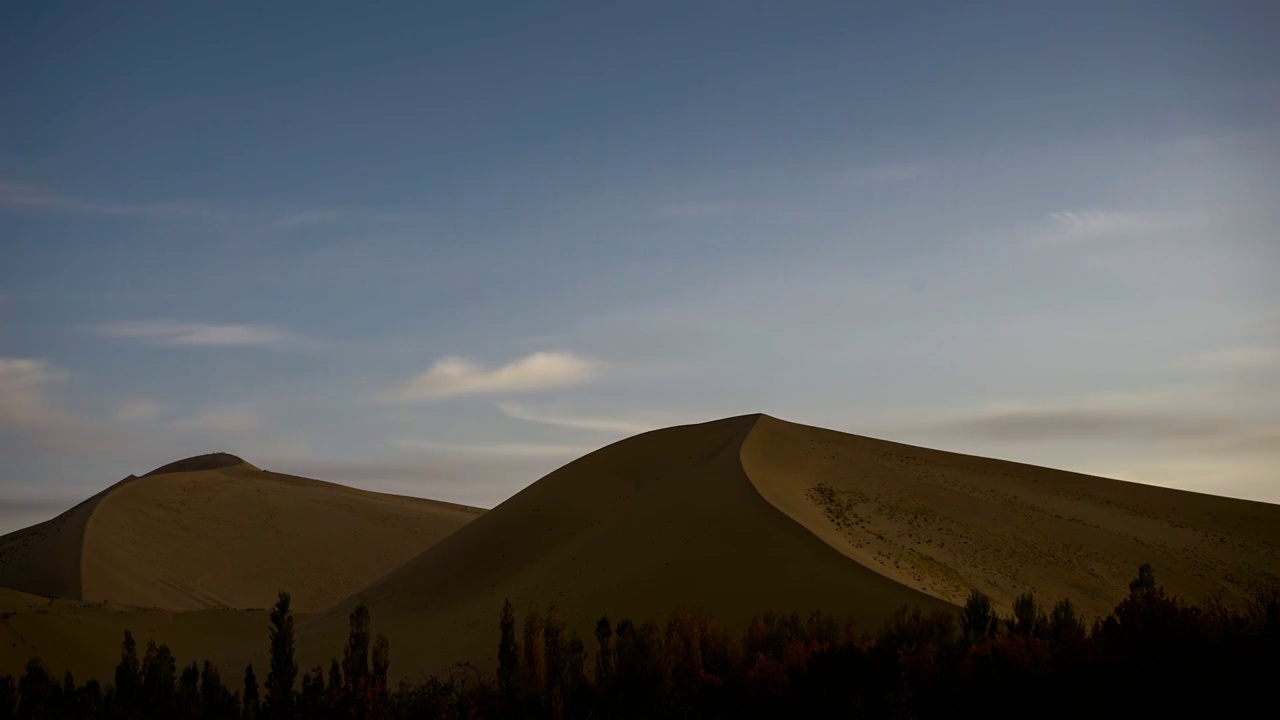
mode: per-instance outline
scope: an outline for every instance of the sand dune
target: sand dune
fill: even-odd
[[[585,638],[600,612],[641,620],[660,617],[678,605],[699,606],[732,625],[764,610],[807,613],[815,609],[852,617],[871,630],[901,604],[951,608],[974,586],[990,593],[1004,613],[1016,594],[1031,588],[1048,600],[1070,595],[1089,614],[1104,614],[1114,607],[1141,561],[1154,563],[1166,588],[1195,601],[1220,588],[1229,602],[1262,573],[1280,574],[1280,506],[1182,492],[921,448],[788,423],[766,416],[749,416],[647,433],[609,446],[555,471],[301,630],[304,661],[316,664],[340,647],[346,612],[359,601],[371,605],[376,630],[393,637],[393,662],[401,675],[440,670],[453,660],[469,660],[487,668],[495,663],[496,614],[505,597],[522,609],[553,602]]]
[[[370,605],[376,631],[393,637],[393,664],[400,673],[440,670],[453,660],[466,659],[487,667],[495,663],[497,613],[506,597],[522,612],[531,603],[556,605],[574,629],[588,639],[600,613],[637,620],[660,619],[677,605],[701,607],[731,625],[741,625],[763,610],[807,614],[817,609],[852,617],[872,629],[900,606],[946,607],[945,603],[852,561],[766,501],[743,472],[739,451],[757,423],[756,415],[645,433],[592,453],[548,475],[378,582],[329,615],[299,629],[304,662],[318,663],[340,646],[346,610],[359,601]]]
[[[181,460],[139,478],[130,477],[51,521],[0,537],[0,586],[35,595],[133,607],[172,610],[268,608],[279,589],[290,589],[299,612],[317,612],[353,593],[481,514],[479,510],[440,502],[362,491],[334,484],[263,471],[227,454]]]
[[[61,536],[80,522],[84,539],[82,598],[130,597],[138,604],[179,607],[265,607],[276,587],[288,587],[313,610],[333,600],[342,581],[355,594],[324,612],[298,619],[299,660],[304,670],[341,652],[349,609],[362,602],[372,607],[374,630],[392,638],[392,674],[409,679],[467,660],[487,669],[495,665],[497,612],[507,597],[521,614],[532,604],[556,604],[572,628],[588,639],[598,615],[656,621],[679,605],[702,607],[732,627],[765,610],[850,616],[870,631],[902,605],[952,609],[973,586],[991,594],[1002,613],[1016,594],[1032,588],[1047,602],[1069,595],[1090,615],[1107,613],[1122,595],[1139,562],[1151,562],[1167,590],[1194,601],[1219,590],[1230,604],[1262,575],[1280,575],[1280,506],[1171,490],[875,440],[753,415],[649,432],[608,446],[562,467],[487,513],[362,492],[233,464],[127,480],[35,533],[7,535],[0,578],[25,568],[30,578],[14,587],[75,588],[75,572],[34,573],[34,558],[73,556],[74,545]],[[132,614],[81,605],[32,609],[30,597],[15,593],[6,601],[24,608],[0,624],[12,647],[57,653],[84,668],[104,667],[114,656],[124,626],[159,635],[172,631],[179,660],[207,656],[230,667],[265,663],[266,631],[261,612],[244,610]],[[360,565],[360,558],[377,557],[385,573]]]

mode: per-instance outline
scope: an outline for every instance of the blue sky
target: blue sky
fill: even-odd
[[[1280,49],[1273,42],[1280,15],[1274,3],[637,3],[407,3],[373,9],[348,3],[137,3],[129,5],[12,3],[0,11],[0,445],[0,531],[48,516],[117,479],[196,452],[230,450],[261,466],[372,488],[490,506],[580,453],[646,428],[753,412],[884,438],[1240,497],[1280,502]]]

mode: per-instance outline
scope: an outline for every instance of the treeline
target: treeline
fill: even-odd
[[[1010,616],[999,616],[988,597],[973,591],[959,614],[902,609],[875,634],[858,635],[851,624],[819,612],[807,617],[766,614],[732,632],[701,612],[678,609],[662,625],[600,618],[588,641],[571,632],[556,610],[531,609],[519,626],[509,601],[499,613],[497,672],[486,674],[464,663],[446,677],[388,687],[389,643],[385,637],[371,638],[369,611],[359,606],[350,617],[349,637],[340,657],[298,676],[289,595],[282,592],[270,618],[270,665],[262,682],[251,665],[233,679],[224,680],[215,665],[193,663],[179,671],[167,646],[149,643],[140,660],[133,636],[126,631],[113,685],[77,684],[71,673],[56,679],[34,658],[21,678],[0,677],[0,719],[129,718],[392,720],[415,718],[694,718],[1035,716],[1039,717],[1272,714],[1278,709],[1272,685],[1280,678],[1280,583],[1260,585],[1244,609],[1230,609],[1215,599],[1189,606],[1158,587],[1151,567],[1144,564],[1112,614],[1087,624],[1069,599],[1044,608],[1030,592],[1016,599]]]

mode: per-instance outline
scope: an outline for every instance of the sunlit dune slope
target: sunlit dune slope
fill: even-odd
[[[755,415],[646,433],[606,447],[553,472],[381,580],[339,608],[300,629],[304,664],[317,664],[340,648],[348,610],[359,601],[370,605],[375,629],[393,639],[393,667],[401,676],[440,670],[456,659],[488,666],[496,662],[497,617],[504,598],[510,598],[521,615],[530,603],[555,604],[574,629],[587,639],[600,613],[641,621],[660,618],[678,605],[703,608],[730,625],[741,625],[763,610],[807,614],[817,609],[852,617],[872,629],[903,604],[944,608],[942,602],[848,559],[803,525],[796,523],[766,501],[743,472],[739,450],[758,420]]]
[[[1005,461],[932,450],[785,422],[763,415],[741,447],[741,461],[747,476],[769,502],[845,555],[887,577],[934,596],[959,603],[972,587],[987,592],[1006,613],[1017,594],[1033,589],[1044,601],[1070,597],[1089,615],[1106,615],[1124,594],[1140,562],[1152,563],[1161,584],[1169,591],[1195,603],[1220,590],[1226,603],[1241,600],[1253,582],[1267,574],[1280,576],[1280,506],[1131,483]]]
[[[130,477],[55,519],[0,538],[0,586],[37,595],[127,606],[179,610],[269,607],[279,589],[289,589],[300,613],[323,610],[411,558],[479,515],[479,510],[451,504],[363,491],[329,483],[259,470],[233,456],[220,454],[179,461],[139,478]]]

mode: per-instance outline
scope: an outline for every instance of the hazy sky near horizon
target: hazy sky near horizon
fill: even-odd
[[[381,490],[491,506],[573,457],[643,429],[753,412],[889,439],[1218,494],[1280,502],[1280,55],[1280,5],[1271,2],[851,3],[844,2],[350,4],[346,3],[8,3],[0,12],[0,533],[45,518],[118,479],[187,455],[224,449],[265,467]]]

